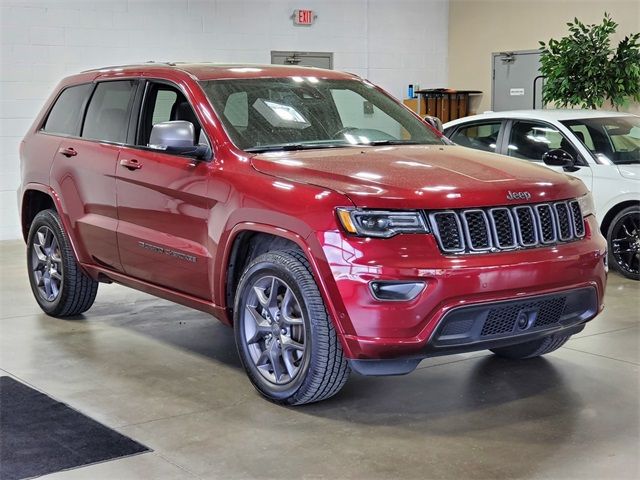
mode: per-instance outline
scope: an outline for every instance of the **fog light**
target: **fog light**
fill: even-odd
[[[378,300],[385,301],[407,301],[412,300],[417,297],[419,293],[423,290],[425,283],[421,282],[385,281],[375,281],[370,283],[370,287],[373,297]]]

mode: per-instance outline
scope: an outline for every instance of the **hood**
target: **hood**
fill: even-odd
[[[525,161],[457,146],[423,145],[406,146],[354,147],[329,149],[262,153],[251,158],[252,165],[260,172],[290,181],[311,184],[347,195],[357,207],[399,209],[408,208],[441,209],[492,206],[509,204],[542,202],[577,197],[588,191],[580,180]],[[515,199],[508,199],[510,192],[515,193]]]
[[[621,164],[617,166],[619,172],[622,177],[634,180],[640,180],[640,164]]]

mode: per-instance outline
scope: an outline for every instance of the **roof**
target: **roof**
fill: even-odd
[[[290,77],[294,76],[323,78],[328,79],[353,79],[355,75],[333,70],[329,70],[313,67],[281,65],[246,64],[187,63],[175,62],[149,62],[136,64],[111,66],[93,69],[85,72],[97,72],[104,73],[115,71],[126,73],[128,71],[134,72],[173,69],[189,73],[198,80],[229,79],[238,78]]]
[[[445,128],[460,123],[476,120],[498,118],[517,118],[536,119],[550,121],[556,121],[580,119],[591,118],[600,118],[621,116],[629,116],[633,114],[613,111],[581,109],[539,109],[535,110],[520,110],[493,112],[485,112],[485,113],[462,118],[446,123]]]

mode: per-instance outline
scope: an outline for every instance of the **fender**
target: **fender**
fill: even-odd
[[[22,225],[24,210],[24,199],[27,192],[31,190],[35,190],[44,193],[49,196],[52,200],[59,216],[70,243],[75,258],[78,264],[82,265],[81,259],[87,256],[86,252],[82,252],[77,241],[76,241],[72,226],[61,199],[57,192],[52,188],[50,186],[38,183],[31,182],[22,187],[20,198],[20,202],[19,209],[21,217],[21,224],[24,232],[24,225]],[[85,269],[85,273],[89,275],[89,273]],[[27,239],[25,235],[25,242]]]
[[[225,244],[224,250],[219,254],[215,264],[215,271],[219,272],[214,293],[215,303],[225,308],[228,323],[232,326],[233,320],[230,314],[230,306],[226,304],[226,285],[227,265],[230,258],[233,244],[240,233],[247,231],[266,233],[284,238],[293,242],[300,247],[309,262],[312,272],[341,342],[347,354],[348,347],[342,339],[344,332],[342,323],[348,316],[340,294],[334,281],[332,273],[328,263],[325,259],[323,249],[318,243],[312,231],[306,238],[292,231],[266,224],[261,224],[253,222],[242,222],[234,226],[225,238],[220,240]]]

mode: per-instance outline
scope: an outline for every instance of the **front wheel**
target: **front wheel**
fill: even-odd
[[[609,259],[612,266],[619,272],[626,277],[635,280],[640,280],[640,204],[630,206],[622,210],[616,215],[611,223],[607,233],[607,240],[609,251]]]
[[[349,374],[349,368],[333,326],[306,259],[298,250],[266,252],[249,264],[240,280],[236,296],[234,315],[235,339],[241,361],[252,383],[261,394],[273,402],[289,405],[298,405],[320,401],[335,395],[344,386]]]

